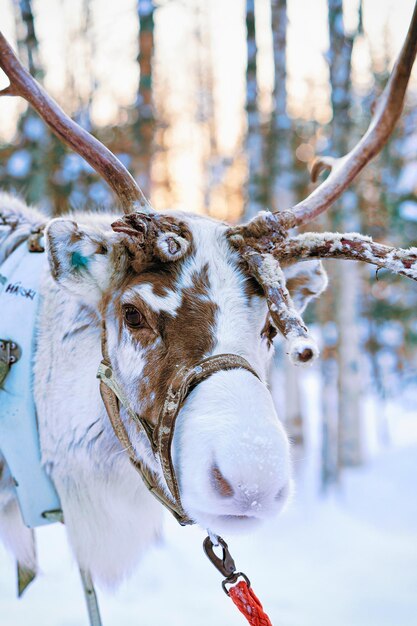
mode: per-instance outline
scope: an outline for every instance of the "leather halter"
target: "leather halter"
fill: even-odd
[[[140,473],[147,488],[174,516],[181,525],[185,525],[194,523],[187,515],[182,506],[179,488],[171,454],[171,448],[177,416],[190,392],[199,384],[216,372],[237,369],[245,369],[258,378],[258,374],[243,357],[235,354],[221,354],[208,357],[199,362],[194,367],[179,366],[170,383],[165,400],[156,425],[151,424],[133,410],[124,391],[115,378],[107,350],[106,330],[103,322],[102,337],[102,349],[103,359],[99,367],[97,376],[100,380],[100,391],[107,413],[115,434],[127,453],[135,469]],[[120,404],[124,407],[130,417],[146,437],[156,458],[159,458],[164,477],[170,492],[169,497],[159,482],[157,475],[137,457],[125,426],[120,416]]]

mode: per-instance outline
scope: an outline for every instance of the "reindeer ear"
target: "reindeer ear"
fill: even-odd
[[[322,265],[321,261],[314,260],[296,263],[283,269],[285,275],[287,288],[296,307],[299,312],[303,312],[310,301],[320,295],[326,288],[328,284],[327,274]]]
[[[69,219],[56,218],[49,223],[45,234],[49,261],[53,278],[62,286],[91,303],[99,300],[104,290],[109,286],[113,271],[110,261],[110,240],[109,235],[91,227],[84,227]]]

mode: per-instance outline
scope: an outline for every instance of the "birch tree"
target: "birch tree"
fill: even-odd
[[[155,5],[153,0],[137,0],[137,13],[140,27],[139,34],[139,48],[138,59],[140,75],[135,111],[136,119],[134,126],[137,173],[139,184],[146,196],[150,198],[151,188],[151,172],[154,126],[155,125],[152,92],[152,66],[154,47],[154,17]]]
[[[255,9],[255,0],[246,0],[246,32],[247,54],[246,79],[246,107],[247,119],[246,150],[248,166],[247,201],[245,213],[245,219],[250,219],[259,211],[265,208],[265,203],[262,203],[262,180],[263,146],[258,100],[257,69],[257,55]]]
[[[44,125],[30,108],[20,118],[18,130],[18,138],[19,148],[10,159],[8,169],[11,177],[18,181],[25,177],[25,191],[30,202],[38,202],[47,195],[47,179],[45,169],[45,148],[49,134]],[[43,73],[39,56],[39,44],[36,33],[35,22],[31,0],[20,0],[14,4],[17,41],[19,53],[25,61],[30,72],[36,79],[42,79]]]
[[[287,110],[287,60],[286,56],[287,36],[287,0],[271,0],[271,20],[274,62],[274,84],[273,97],[274,111],[271,122],[270,139],[270,170],[269,174],[270,188],[270,210],[281,210],[287,208],[295,203],[294,183],[293,176],[294,162],[292,146],[292,125]]]
[[[293,205],[296,200],[294,174],[294,162],[292,142],[292,123],[287,111],[287,26],[288,22],[287,11],[287,0],[271,0],[271,21],[274,67],[273,112],[270,123],[268,149],[269,156],[268,187],[268,207],[272,210],[281,210]],[[304,429],[300,393],[299,374],[294,366],[287,365],[284,369],[285,391],[284,419],[287,431],[293,443],[297,457],[304,444]]]
[[[360,464],[363,459],[362,422],[363,382],[359,330],[360,310],[359,306],[360,280],[359,267],[355,262],[337,265],[336,284],[337,293],[336,308],[338,331],[338,410],[339,418],[338,441],[338,457],[340,466]],[[331,90],[331,102],[333,113],[331,142],[333,152],[338,155],[344,155],[349,149],[349,138],[353,132],[350,114],[352,97],[351,80],[351,63],[354,38],[346,33],[344,24],[342,0],[328,0],[329,48],[328,56]],[[343,197],[339,204],[333,211],[333,226],[340,231],[358,231],[360,225],[357,210],[357,197],[355,191],[349,190]]]
[[[39,46],[35,28],[35,23],[31,0],[19,0],[19,3],[15,2],[16,14],[15,12],[16,20],[17,42],[19,52],[26,61],[27,67],[30,73],[38,80],[42,79],[43,73],[39,57]]]
[[[197,108],[196,116],[201,136],[201,161],[203,205],[205,214],[210,215],[212,207],[215,188],[220,184],[223,172],[222,161],[218,150],[216,128],[216,110],[214,96],[214,79],[213,72],[209,6],[206,0],[199,0],[196,2],[195,15],[196,25],[195,29],[196,59]]]
[[[153,86],[153,97],[157,114],[155,121],[154,136],[155,149],[153,154],[154,160],[154,164],[152,179],[152,195],[153,205],[157,209],[164,209],[168,206],[172,206],[176,200],[174,190],[175,186],[171,169],[171,141],[170,137],[172,128],[173,118],[173,114],[171,110],[169,98],[170,86],[165,76],[159,76],[158,84]]]

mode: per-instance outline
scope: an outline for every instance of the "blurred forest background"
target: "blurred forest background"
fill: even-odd
[[[316,153],[344,155],[368,127],[373,103],[384,87],[412,13],[413,1],[335,0],[171,0],[125,0],[110,4],[99,0],[0,0],[0,12],[4,33],[15,43],[19,56],[72,117],[106,144],[129,168],[157,209],[183,208],[233,222],[251,217],[260,209],[281,210],[295,203],[310,191],[309,167]],[[339,483],[343,468],[364,464],[376,448],[390,444],[390,416],[387,409],[390,399],[411,398],[416,389],[417,363],[417,292],[412,282],[350,262],[325,262],[332,284],[320,301],[309,310],[308,317],[321,345],[322,360],[315,368],[320,387],[320,477],[322,489]],[[70,208],[85,209],[110,206],[113,200],[108,189],[81,158],[67,150],[24,103],[8,97],[0,101],[0,187],[18,192],[57,216]],[[383,243],[406,247],[417,243],[417,90],[414,78],[409,89],[406,107],[393,139],[336,206],[309,229],[359,231]],[[303,459],[309,442],[309,395],[302,373],[291,367],[279,346],[270,380],[279,411],[295,444],[296,458]]]

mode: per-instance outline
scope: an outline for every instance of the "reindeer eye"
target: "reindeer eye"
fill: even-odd
[[[145,321],[144,317],[135,307],[131,306],[125,306],[123,310],[124,319],[129,327],[134,328],[139,328],[145,325]]]

